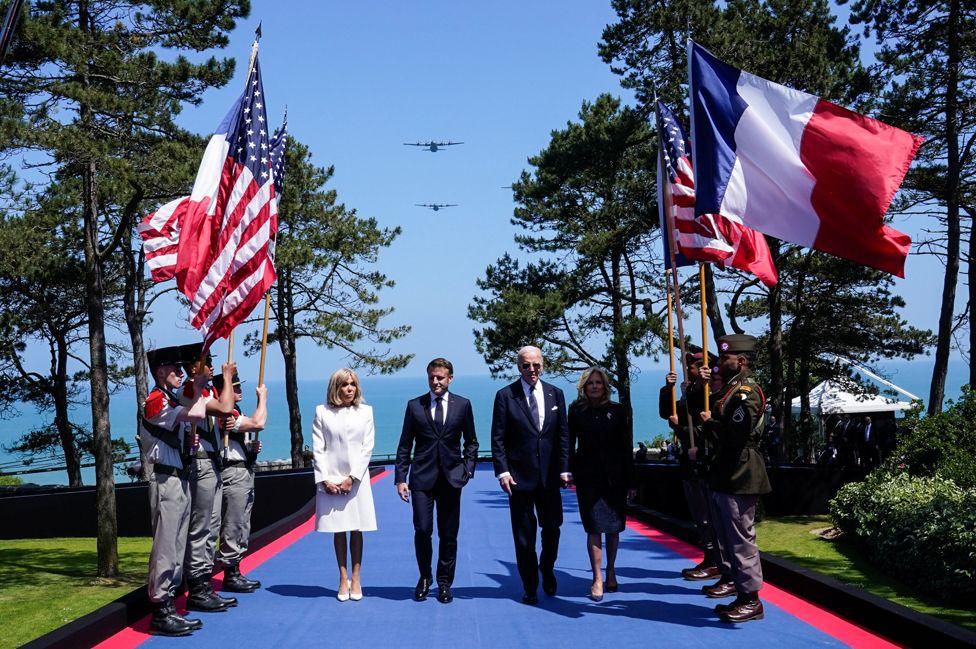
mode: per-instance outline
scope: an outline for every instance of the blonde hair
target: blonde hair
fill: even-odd
[[[359,406],[363,401],[361,385],[357,375],[352,369],[346,368],[342,368],[333,373],[329,381],[326,395],[329,406],[336,407],[342,407],[343,405],[339,392],[342,385],[348,380],[352,380],[356,387],[356,392],[352,404],[354,406]]]
[[[597,366],[592,366],[583,371],[577,383],[578,394],[577,401],[584,403],[589,402],[585,392],[585,385],[594,373],[600,374],[604,383],[604,394],[601,403],[605,403],[609,402],[612,391],[608,373],[604,368]]]

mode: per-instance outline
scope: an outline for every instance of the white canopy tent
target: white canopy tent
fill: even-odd
[[[823,416],[834,414],[855,414],[885,412],[902,412],[907,410],[911,407],[911,403],[907,401],[899,401],[878,395],[857,394],[847,391],[841,383],[827,380],[821,383],[812,389],[809,394],[811,412]],[[799,414],[801,409],[801,400],[799,396],[792,400],[791,409],[794,414]]]

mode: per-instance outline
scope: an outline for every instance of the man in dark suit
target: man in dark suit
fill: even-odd
[[[432,540],[434,511],[436,503],[439,544],[437,572],[438,599],[442,604],[453,601],[451,589],[455,573],[461,490],[473,474],[479,446],[476,436],[472,408],[469,400],[447,390],[453,378],[453,364],[444,358],[436,358],[427,365],[429,392],[408,402],[401,436],[396,455],[395,480],[398,493],[408,503],[412,492],[415,549],[420,575],[414,594],[414,600],[422,601],[427,598],[432,580]]]
[[[526,345],[518,353],[519,380],[497,392],[494,404],[491,437],[494,468],[501,487],[510,497],[509,503],[518,570],[524,586],[523,603],[536,604],[539,575],[541,571],[544,592],[551,596],[555,595],[557,586],[554,570],[563,515],[560,486],[568,486],[572,479],[569,469],[569,434],[564,394],[560,389],[539,379],[544,369],[541,349]],[[536,557],[536,525],[541,528],[542,550]]]

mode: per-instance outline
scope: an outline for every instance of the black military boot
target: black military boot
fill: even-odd
[[[764,618],[764,611],[762,602],[759,600],[758,593],[742,593],[737,598],[736,602],[726,610],[719,612],[719,617],[722,621],[730,623],[740,623],[755,620],[759,620]]]
[[[209,576],[188,581],[188,588],[187,609],[202,612],[223,612],[228,608],[228,604],[219,599],[211,589]]]
[[[153,635],[172,636],[185,636],[190,634],[194,629],[188,622],[176,614],[175,609],[169,601],[162,601],[164,602],[154,603],[149,628],[149,633]]]
[[[228,608],[237,606],[238,602],[237,598],[233,597],[223,597],[213,589],[212,581],[208,579],[206,585],[211,595],[219,601],[225,604]]]
[[[225,566],[222,590],[227,592],[244,593],[250,593],[256,590],[260,586],[260,582],[258,582],[246,579],[241,573],[238,566]]]
[[[196,630],[202,628],[203,625],[200,619],[185,617],[178,612],[172,600],[169,601],[168,608],[168,614],[182,621],[190,626],[191,630]]]

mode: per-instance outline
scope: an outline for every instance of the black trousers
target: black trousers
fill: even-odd
[[[421,577],[432,579],[432,540],[435,504],[439,544],[436,583],[451,586],[455,575],[460,508],[461,489],[453,486],[441,475],[431,490],[411,490],[415,535],[414,539],[417,562]]]
[[[518,570],[526,592],[533,593],[537,591],[539,580],[539,570],[552,571],[557,557],[560,529],[563,519],[561,495],[558,484],[543,488],[541,485],[532,491],[523,491],[513,490],[509,503]],[[541,553],[536,557],[536,527],[541,527]]]

